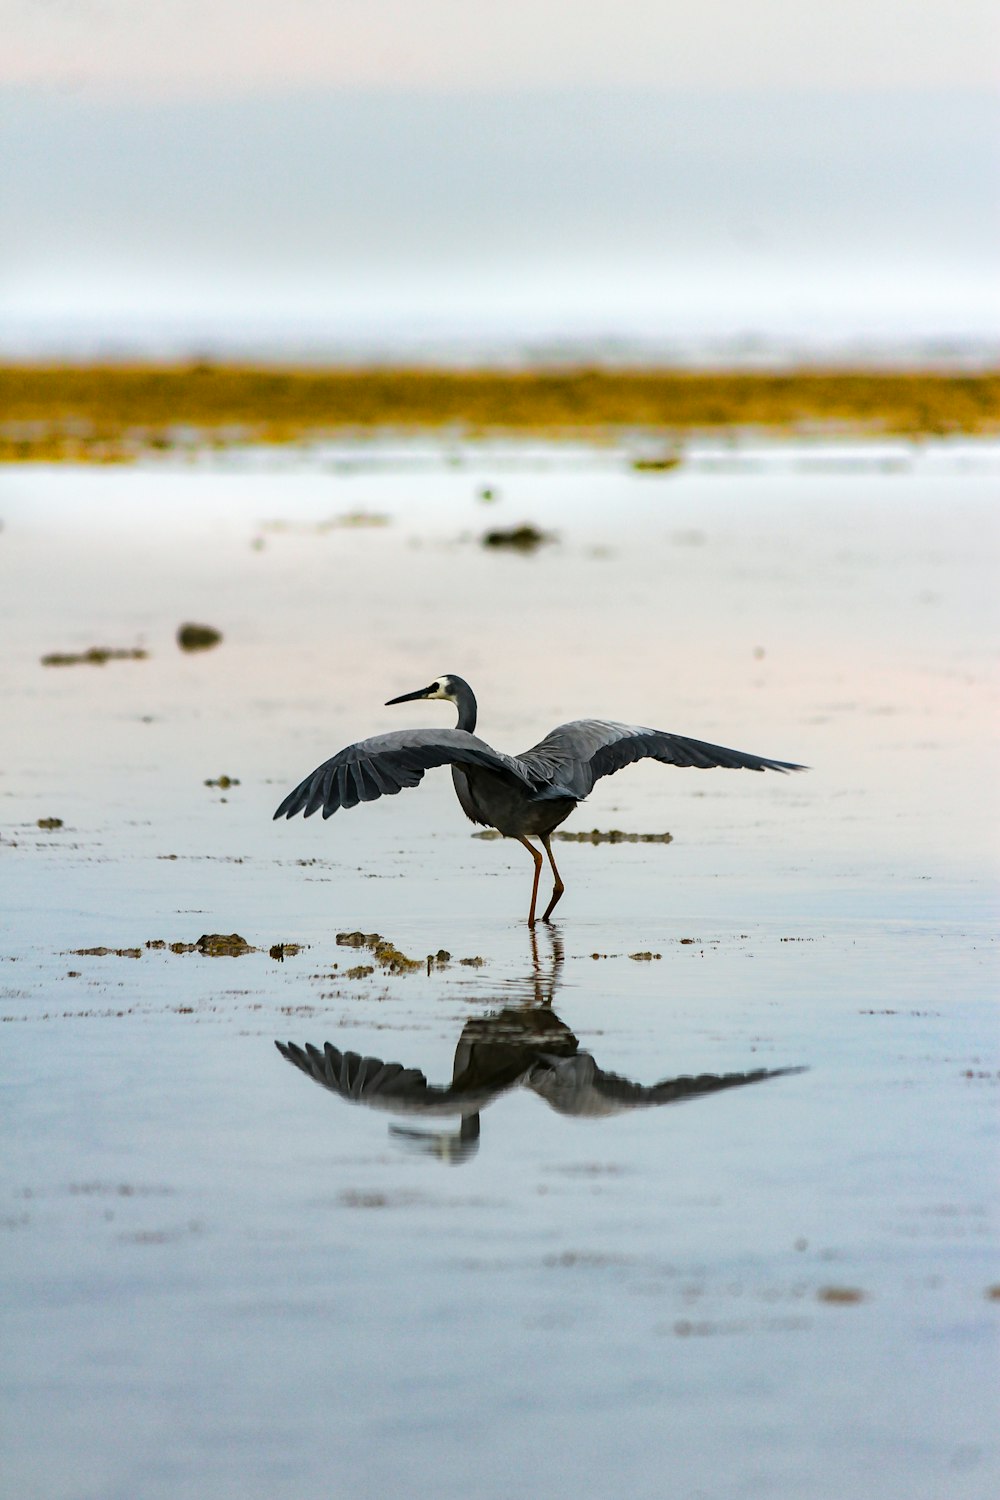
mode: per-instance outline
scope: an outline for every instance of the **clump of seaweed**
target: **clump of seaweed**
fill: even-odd
[[[817,1299],[831,1305],[856,1305],[866,1300],[866,1293],[861,1289],[853,1287],[834,1285],[819,1287],[816,1293]]]
[[[632,472],[647,474],[660,474],[672,471],[681,466],[683,458],[679,452],[671,451],[657,455],[640,455],[633,458],[631,464]]]
[[[175,942],[167,943],[161,939],[146,941],[145,948],[152,950],[162,950],[166,949],[175,954],[198,952],[208,956],[240,956],[258,951],[237,933],[230,934],[203,934],[195,943]]]
[[[180,649],[189,652],[211,649],[221,642],[222,636],[221,632],[213,627],[192,623],[185,623],[180,626],[177,633],[177,642]]]
[[[238,933],[226,934],[215,934],[203,934],[198,940],[196,946],[198,951],[209,956],[238,956],[255,951]]]
[[[148,658],[149,652],[142,648],[115,648],[94,646],[81,653],[49,653],[41,658],[41,665],[46,666],[66,666],[78,664],[102,665],[111,660],[143,660]]]
[[[227,789],[231,787],[240,785],[240,780],[224,774],[214,779],[206,779],[203,784],[207,787],[223,789]]]
[[[70,951],[77,956],[114,956],[137,959],[141,957],[142,949],[138,948],[112,948],[104,946],[84,948]]]
[[[540,546],[554,542],[555,538],[529,523],[523,523],[512,528],[491,530],[482,535],[482,544],[485,548],[500,550],[509,550],[527,554],[534,553]]]
[[[302,951],[302,945],[294,942],[280,942],[269,947],[269,956],[273,959],[279,962],[283,962],[286,957],[291,957],[296,955]]]
[[[374,956],[379,966],[385,971],[392,974],[402,974],[412,972],[425,966],[423,961],[409,958],[390,941],[377,933],[366,934],[359,931],[348,933],[338,933],[336,939],[337,945],[368,949]]]
[[[552,836],[563,841],[592,844],[645,843],[659,843],[666,844],[673,841],[672,833],[644,833],[626,832],[616,829],[605,831],[595,829],[590,831],[558,831]]]
[[[37,819],[37,825],[40,829],[47,830],[55,830],[63,827],[63,819],[56,817],[46,817]]]
[[[562,841],[586,844],[652,843],[667,844],[673,842],[673,836],[670,832],[656,833],[646,833],[626,832],[616,829],[605,831],[595,829],[588,831],[566,831],[558,830],[551,836]],[[502,834],[494,829],[486,829],[472,833],[471,837],[488,841],[503,838]]]

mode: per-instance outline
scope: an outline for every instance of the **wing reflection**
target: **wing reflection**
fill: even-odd
[[[548,973],[543,973],[532,932],[533,970],[530,1001],[467,1020],[457,1043],[450,1083],[430,1084],[421,1069],[337,1049],[329,1040],[322,1049],[310,1044],[274,1043],[284,1057],[312,1079],[347,1101],[393,1114],[432,1120],[458,1116],[458,1130],[420,1129],[412,1125],[389,1127],[402,1144],[455,1164],[468,1159],[478,1150],[481,1112],[496,1099],[517,1087],[525,1087],[561,1114],[596,1119],[640,1108],[659,1107],[805,1070],[797,1067],[734,1073],[672,1076],[646,1086],[600,1068],[592,1054],[581,1050],[577,1038],[551,1007],[563,954],[558,936],[553,934],[553,955]]]

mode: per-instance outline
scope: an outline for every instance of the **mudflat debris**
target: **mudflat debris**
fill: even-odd
[[[259,526],[262,531],[275,534],[289,534],[322,535],[338,529],[380,529],[392,525],[392,517],[384,513],[359,510],[353,510],[316,522],[300,522],[284,519],[265,521]]]
[[[141,958],[142,948],[112,948],[104,946],[70,950],[75,956],[114,956],[135,959]]]
[[[269,946],[269,957],[279,962],[283,962],[285,958],[294,956],[302,951],[303,944],[291,942],[282,942]]]
[[[64,826],[62,819],[57,817],[46,817],[37,819],[37,827],[44,830],[53,830],[61,828]]]
[[[656,454],[636,455],[631,462],[631,468],[635,473],[658,474],[670,472],[681,466],[683,462],[683,457],[681,453],[674,451],[669,451],[664,453]]]
[[[819,1288],[816,1293],[817,1299],[831,1305],[856,1305],[866,1300],[866,1293],[860,1289],[855,1287],[828,1285]]]
[[[409,958],[390,941],[377,933],[366,934],[359,931],[338,933],[336,939],[337,945],[366,949],[372,953],[378,964],[384,971],[394,974],[408,973],[424,967],[424,961]],[[348,977],[363,977],[359,974],[348,971]]]
[[[180,649],[187,652],[192,652],[210,649],[222,642],[222,633],[213,627],[189,622],[181,625],[177,632],[177,643]]]
[[[633,953],[628,955],[631,960],[638,961],[649,961],[660,960],[662,957],[661,953],[646,950]]]
[[[206,787],[224,789],[240,785],[239,779],[230,776],[226,774],[223,774],[218,777],[213,779],[207,779],[203,782]]]
[[[626,832],[616,829],[605,831],[594,829],[590,831],[556,831],[553,836],[561,841],[592,844],[645,843],[668,844],[674,840],[670,832],[656,833],[648,833]]]
[[[146,941],[145,948],[151,950],[168,950],[176,955],[197,952],[210,956],[238,956],[259,951],[251,945],[237,933],[230,934],[202,934],[196,942],[167,942],[162,939]],[[285,945],[285,951],[290,951],[294,946],[297,950],[297,945]]]
[[[198,951],[209,956],[238,956],[255,951],[238,933],[224,934],[216,934],[203,934],[198,940],[196,946]]]
[[[507,529],[493,529],[485,533],[481,540],[483,546],[489,549],[504,549],[524,553],[532,553],[542,546],[554,542],[555,538],[529,523],[524,523]]]
[[[81,653],[49,653],[41,658],[41,665],[46,666],[66,666],[80,664],[102,665],[112,660],[146,660],[150,654],[145,648],[116,648],[101,646],[94,646]]]
[[[556,830],[551,837],[561,841],[593,845],[631,843],[666,844],[673,842],[673,836],[670,832],[654,833],[627,832],[617,829],[603,830],[594,829],[587,831],[568,831]],[[473,833],[471,837],[483,840],[494,840],[504,837],[498,830],[488,828]]]

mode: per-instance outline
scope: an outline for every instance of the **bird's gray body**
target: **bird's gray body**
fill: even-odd
[[[544,795],[528,792],[485,769],[452,765],[452,777],[459,803],[468,818],[479,825],[493,827],[506,836],[519,837],[550,833],[566,819],[577,805],[577,799],[548,792]]]
[[[577,720],[558,726],[536,745],[516,757],[500,753],[474,734],[478,710],[472,688],[461,678],[446,674],[424,689],[390,701],[438,698],[454,703],[459,711],[457,727],[404,729],[372,737],[346,747],[311,773],[281,802],[273,817],[310,816],[320,809],[325,819],[340,810],[418,785],[428,768],[450,764],[456,793],[464,812],[472,821],[524,842],[530,836],[539,837],[548,851],[548,837],[590,793],[597,780],[645,757],[680,767],[796,771],[804,768],[659,730],[598,719]]]

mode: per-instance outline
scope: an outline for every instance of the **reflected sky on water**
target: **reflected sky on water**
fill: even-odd
[[[995,449],[989,445],[700,449],[668,476],[637,475],[625,451],[455,444],[201,457],[117,470],[5,470],[0,493],[0,864],[6,920],[0,946],[4,1152],[0,1180],[7,1469],[17,1494],[65,1497],[385,1496],[406,1477],[446,1497],[625,1493],[861,1500],[878,1493],[977,1500],[996,1489],[996,1162]],[[485,738],[517,750],[569,717],[606,714],[812,765],[796,779],[639,766],[603,782],[567,826],[674,834],[672,843],[560,844],[567,893],[534,956],[523,916],[529,863],[521,848],[472,838],[446,776],[323,823],[272,824],[273,806],[311,766],[349,740],[408,722],[451,722],[446,705],[381,705],[441,671],[461,672],[477,689]],[[317,1087],[275,1053],[274,1039],[335,1049],[347,1087],[377,1078],[361,1061],[399,1062],[426,1097],[458,1104],[458,1116],[380,1118]],[[603,1109],[689,1078],[798,1069],[673,1108]],[[559,539],[530,558],[483,549],[482,532],[529,519]],[[336,942],[349,932],[383,933],[416,967],[394,974]],[[144,645],[148,659],[45,669],[44,653]],[[188,656],[174,642],[185,619],[221,628],[219,648]],[[239,957],[198,951],[201,934],[238,932],[247,942]],[[359,512],[388,525],[327,524]]]

